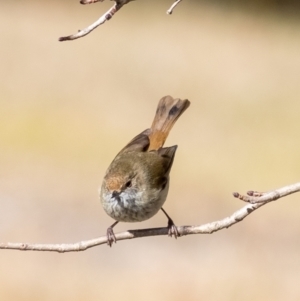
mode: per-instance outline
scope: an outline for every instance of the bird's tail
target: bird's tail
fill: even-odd
[[[164,96],[159,102],[153,122],[151,128],[151,132],[149,136],[150,141],[150,145],[147,151],[153,150],[157,150],[163,146],[168,136],[170,131],[177,120],[185,110],[189,107],[190,103],[188,99],[182,100],[178,98],[174,99],[170,96]]]

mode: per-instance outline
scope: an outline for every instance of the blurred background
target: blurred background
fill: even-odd
[[[207,1],[183,1],[169,17],[165,13],[173,1],[135,1],[127,5],[109,21],[84,38],[70,42],[58,43],[58,37],[74,33],[92,23],[113,4],[108,1],[82,7],[77,1],[2,1],[0,12],[1,47],[0,54],[0,242],[71,243],[103,236],[113,220],[104,213],[98,198],[98,190],[107,167],[120,149],[138,133],[150,126],[159,99],[167,94],[191,100],[191,106],[182,116],[172,131],[166,145],[179,145],[171,175],[171,186],[165,209],[178,225],[198,225],[225,218],[246,204],[232,197],[234,190],[244,194],[248,189],[267,191],[300,181],[300,163],[299,115],[300,107],[300,38],[299,1]],[[299,193],[262,207],[236,226],[210,235],[187,236],[177,240],[164,237],[152,237],[119,242],[111,248],[102,246],[78,253],[27,252],[0,250],[0,299],[17,301],[48,300],[243,300],[300,300],[300,212]],[[167,219],[160,213],[150,220],[139,224],[120,223],[115,229],[116,233],[130,229],[167,226]]]

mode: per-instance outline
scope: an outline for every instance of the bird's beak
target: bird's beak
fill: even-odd
[[[112,194],[113,199],[114,197],[119,203],[120,199],[120,192],[116,191],[113,191]]]

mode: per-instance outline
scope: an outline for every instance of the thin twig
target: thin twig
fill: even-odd
[[[65,41],[74,40],[83,37],[91,32],[99,26],[112,18],[115,13],[119,10],[126,4],[134,0],[117,0],[113,6],[105,13],[95,22],[84,29],[83,30],[79,30],[76,34],[71,35],[62,37],[59,38],[59,41]],[[79,3],[84,4],[90,4],[101,1],[101,2],[104,0],[83,0]]]
[[[81,0],[80,3],[83,4],[92,4],[98,2],[102,2],[105,0]]]
[[[182,0],[176,0],[172,5],[167,11],[167,14],[172,14],[174,9]]]
[[[80,30],[75,34],[73,34],[68,36],[64,36],[59,38],[59,41],[69,41],[77,39],[83,37],[87,35],[99,26],[103,24],[107,21],[111,19],[117,11],[121,9],[124,5],[135,0],[116,0],[114,5],[96,21],[92,24],[81,30]],[[167,14],[172,14],[174,9],[182,0],[176,0],[172,5],[167,11]],[[92,4],[98,2],[102,2],[105,0],[80,0],[80,3],[85,5],[86,4]]]
[[[241,221],[257,209],[270,202],[286,196],[300,191],[300,182],[267,193],[257,194],[258,196],[251,197],[246,201],[251,203],[248,204],[234,213],[230,216],[218,221],[213,222],[198,226],[181,226],[177,227],[180,236],[195,234],[210,234],[229,227]],[[40,244],[18,243],[0,243],[0,249],[9,249],[27,251],[25,250],[36,251],[53,251],[62,253],[65,252],[83,251],[90,248],[107,243],[107,236],[103,236],[98,238],[71,244]],[[129,230],[125,232],[115,234],[117,241],[122,240],[144,237],[164,235],[168,235],[168,227],[163,228],[156,228],[137,230]],[[234,196],[244,201],[246,198],[238,193],[234,193]],[[249,193],[256,195],[255,191]]]
[[[290,185],[273,191],[267,192],[248,191],[246,195],[242,195],[238,193],[237,192],[233,193],[234,197],[238,198],[243,201],[246,202],[253,204],[269,202],[270,201],[274,201],[282,197],[286,196],[290,194],[295,193],[300,191],[300,183],[295,183],[297,184]]]

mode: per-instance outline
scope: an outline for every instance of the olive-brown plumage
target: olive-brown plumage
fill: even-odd
[[[119,222],[138,222],[146,220],[152,217],[161,209],[166,214],[168,221],[169,235],[177,237],[178,233],[177,229],[172,220],[167,214],[162,207],[167,197],[169,185],[169,175],[173,162],[177,146],[167,147],[163,148],[164,143],[171,129],[176,121],[187,108],[191,104],[188,100],[174,99],[170,96],[165,96],[160,101],[151,128],[144,131],[131,140],[117,155],[109,167],[105,175],[101,189],[100,196],[102,205],[107,214],[117,221],[107,230],[108,243],[111,247],[113,241],[117,241],[113,232],[113,227]]]

